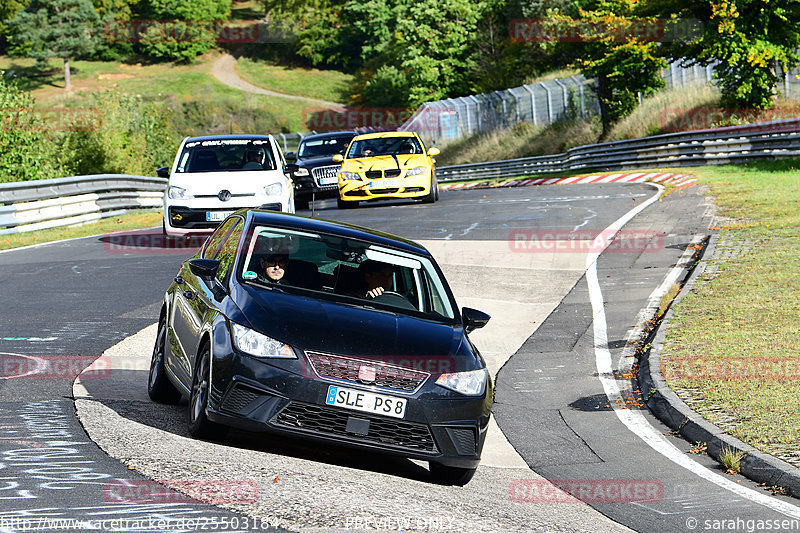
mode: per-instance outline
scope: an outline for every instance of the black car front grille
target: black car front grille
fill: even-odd
[[[316,185],[321,188],[338,188],[338,181],[324,185],[320,183],[323,178],[335,178],[341,168],[341,165],[335,165],[333,166],[326,166],[313,168],[311,172]]]
[[[388,169],[384,171],[384,176],[387,178],[394,178],[400,176],[402,170],[398,169]]]
[[[379,170],[375,171],[371,170],[370,171],[366,171],[365,174],[366,178],[371,179],[379,179],[383,177],[383,172]]]
[[[279,425],[311,431],[322,434],[347,437],[369,442],[409,449],[428,452],[437,452],[436,446],[430,431],[427,425],[375,417],[358,413],[349,413],[343,410],[296,402],[292,402],[274,418],[274,422]],[[348,420],[352,416],[369,421],[369,429],[366,435],[348,433],[346,429]]]
[[[310,352],[306,354],[308,359],[315,371],[320,377],[347,381],[361,384],[386,388],[404,392],[412,392],[418,389],[430,375],[428,372],[391,364],[378,360],[366,360],[328,354]]]

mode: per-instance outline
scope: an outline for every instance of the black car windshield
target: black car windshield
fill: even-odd
[[[320,157],[332,156],[336,154],[343,154],[352,139],[355,135],[339,136],[305,139],[300,144],[298,150],[298,158],[303,158],[307,159],[311,158]]]
[[[359,158],[383,155],[422,154],[423,150],[421,145],[415,137],[402,136],[400,137],[381,137],[356,140],[351,144],[347,157],[350,158]]]
[[[220,172],[274,170],[276,169],[270,141],[266,139],[220,139],[216,140],[186,142],[178,161],[176,173]]]
[[[255,226],[243,250],[244,255],[239,276],[242,282],[265,288],[301,291],[308,295],[311,290],[321,298],[337,300],[346,303],[380,308],[404,314],[449,322],[454,319],[454,306],[449,297],[444,281],[428,258],[330,234],[318,234],[265,226]]]

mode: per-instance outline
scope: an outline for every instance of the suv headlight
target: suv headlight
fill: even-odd
[[[283,187],[281,183],[275,183],[265,187],[264,189],[267,196],[278,196],[282,193]]]
[[[419,166],[421,167],[417,167],[410,169],[406,172],[406,176],[411,176],[420,175],[424,173],[427,169],[427,167],[423,166]]]
[[[235,323],[232,323],[232,337],[235,345],[239,350],[251,355],[259,357],[280,358],[288,358],[297,359],[291,347],[267,336]]]
[[[175,186],[169,186],[168,193],[168,197],[171,199],[189,199],[193,197],[186,189]]]
[[[293,174],[296,176],[301,177],[308,176],[310,171],[306,168],[301,167]]]
[[[358,173],[342,171],[338,175],[344,180],[360,180],[361,178],[359,174]]]
[[[484,392],[488,376],[486,368],[477,370],[465,372],[443,374],[437,379],[436,384],[441,386],[468,396],[479,396]]]

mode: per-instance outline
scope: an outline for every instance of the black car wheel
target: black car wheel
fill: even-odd
[[[434,182],[435,196],[434,201],[438,201],[439,199],[439,194],[438,179],[434,177]]]
[[[433,203],[436,201],[437,197],[438,184],[435,178],[432,178],[431,181],[429,193],[422,198],[423,203]]]
[[[349,209],[358,207],[359,203],[358,201],[343,201],[341,198],[337,198],[337,207],[340,209]]]
[[[189,403],[188,422],[189,433],[196,438],[223,438],[227,432],[228,427],[209,421],[205,413],[208,406],[210,367],[210,351],[208,344],[204,344],[197,359]]]
[[[465,468],[451,467],[434,462],[430,462],[430,472],[433,479],[437,482],[444,485],[454,485],[461,486],[465,485],[471,480],[477,468]]]
[[[159,322],[158,330],[152,356],[148,382],[148,395],[154,401],[167,404],[176,404],[181,398],[181,394],[169,380],[164,364],[167,331],[166,322],[166,317],[162,316]]]
[[[295,210],[307,210],[309,207],[309,200],[307,199],[298,199],[296,198],[294,202]]]

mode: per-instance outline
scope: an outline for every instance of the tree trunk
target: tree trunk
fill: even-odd
[[[64,68],[65,86],[65,90],[70,90],[71,88],[71,78],[70,73],[69,58],[64,58]]]

